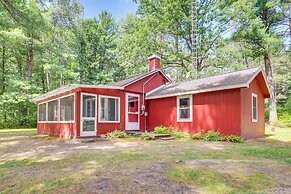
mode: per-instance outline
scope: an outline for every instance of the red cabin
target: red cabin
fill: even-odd
[[[38,133],[69,138],[98,137],[116,129],[123,130],[146,131],[151,131],[157,126],[171,126],[178,130],[191,133],[206,132],[209,130],[215,130],[225,134],[232,134],[241,136],[245,138],[252,138],[264,136],[265,121],[264,120],[264,99],[270,96],[269,89],[263,72],[261,68],[254,68],[188,81],[176,83],[171,83],[170,79],[166,76],[160,68],[160,58],[156,55],[149,57],[149,72],[131,77],[127,79],[114,83],[106,85],[87,85],[71,84],[49,92],[33,99],[33,101],[38,103],[38,123],[37,125]]]

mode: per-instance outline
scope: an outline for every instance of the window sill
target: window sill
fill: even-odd
[[[59,123],[75,123],[75,121],[59,121]]]
[[[192,122],[192,120],[177,120],[177,122]]]
[[[108,124],[113,123],[120,123],[120,121],[98,121],[98,123],[105,123],[103,124],[110,123]]]

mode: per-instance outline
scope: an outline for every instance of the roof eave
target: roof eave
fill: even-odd
[[[163,98],[177,96],[193,94],[203,93],[207,92],[218,91],[222,90],[233,89],[239,88],[250,87],[246,84],[235,84],[237,85],[232,85],[225,87],[220,87],[205,89],[192,91],[176,93],[172,94],[161,95],[157,96],[152,96],[154,97],[149,96],[145,98],[147,100]]]
[[[60,91],[48,96],[43,96],[44,94],[41,95],[30,100],[31,102],[35,102],[36,103],[41,101],[55,96],[60,95],[67,92],[80,88],[88,88],[105,89],[115,89],[120,90],[124,89],[124,87],[114,86],[106,86],[101,85],[97,86],[91,85],[81,85],[75,84],[71,84],[69,85],[74,87],[67,90]],[[44,97],[41,97],[42,96]]]
[[[170,82],[172,82],[164,73],[161,69],[156,69],[158,70],[155,70],[150,73],[135,80],[131,81],[131,82],[124,85],[123,84],[123,88],[124,88],[132,84],[145,78],[149,76],[159,72]]]
[[[269,98],[271,93],[270,90],[265,74],[265,73],[261,67],[260,67],[256,73],[249,79],[247,83],[249,88],[250,83],[254,80],[259,73],[262,73],[262,75],[264,79],[264,80],[268,93],[268,94],[263,96],[266,98]]]

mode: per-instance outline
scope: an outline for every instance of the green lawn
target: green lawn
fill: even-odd
[[[267,126],[266,129],[265,133],[267,137],[267,139],[276,140],[286,142],[291,142],[291,128],[285,128],[275,127],[274,126],[275,130],[273,133],[271,130],[273,127],[269,126]]]
[[[247,141],[242,144],[219,142],[212,142],[188,140],[160,141],[145,141],[133,138],[89,143],[83,143],[72,140],[63,140],[36,135],[35,129],[0,130],[0,193],[122,193],[191,193],[195,192],[206,193],[254,193],[291,192],[291,178],[289,173],[291,169],[291,129],[284,129],[278,128],[271,137],[268,129],[265,138]]]

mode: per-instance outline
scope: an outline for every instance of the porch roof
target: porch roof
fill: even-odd
[[[70,91],[74,89],[81,88],[99,88],[116,89],[123,89],[122,87],[118,87],[101,85],[93,85],[75,84],[70,84],[63,86],[54,90],[50,91],[46,93],[36,97],[31,100],[33,102],[37,102],[51,97],[65,93]]]

